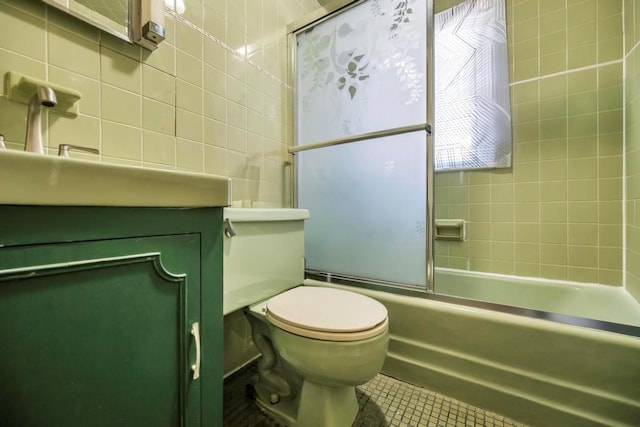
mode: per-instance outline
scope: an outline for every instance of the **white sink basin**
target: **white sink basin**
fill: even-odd
[[[231,204],[231,180],[225,177],[183,172],[176,172],[107,164],[74,159],[28,153],[9,149],[0,151],[0,204],[27,205],[104,206],[153,207],[198,207],[227,206]]]

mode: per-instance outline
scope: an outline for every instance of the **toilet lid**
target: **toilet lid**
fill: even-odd
[[[329,288],[306,286],[300,286],[280,294],[270,299],[267,303],[267,318],[277,326],[287,331],[312,338],[346,341],[364,339],[378,335],[386,330],[387,324],[387,310],[381,303],[369,297],[352,292]],[[342,333],[343,337],[336,337]]]

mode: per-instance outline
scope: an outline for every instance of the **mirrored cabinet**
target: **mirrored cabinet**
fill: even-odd
[[[103,30],[108,33],[131,43],[136,43],[150,50],[154,50],[165,38],[164,13],[164,0],[115,0],[107,2],[100,0],[41,0],[54,7],[70,14]]]

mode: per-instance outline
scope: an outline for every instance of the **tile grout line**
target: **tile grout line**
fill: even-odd
[[[622,120],[622,213],[622,222],[621,226],[622,230],[621,248],[622,252],[622,262],[621,269],[622,273],[621,282],[622,288],[626,290],[627,284],[627,243],[626,239],[627,223],[627,203],[626,192],[627,188],[626,171],[626,115],[626,89],[627,63],[629,55],[637,49],[638,44],[631,49],[629,53],[623,56],[622,73],[622,107],[623,111]],[[622,40],[623,46],[623,52],[626,52],[626,36],[625,1],[621,0],[622,6],[622,24],[623,36]],[[635,12],[635,7],[632,3],[632,7]]]
[[[171,16],[182,23],[188,26],[210,40],[242,60],[243,61],[256,69],[286,88],[291,89],[290,85],[263,67],[250,60],[247,56],[239,53],[227,44],[198,26],[189,21],[171,8],[167,6],[165,9],[165,13]]]

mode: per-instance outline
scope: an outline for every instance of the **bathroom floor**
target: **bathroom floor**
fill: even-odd
[[[478,426],[489,427],[525,427],[525,425],[488,411],[483,410],[423,388],[380,374],[372,380],[358,387],[356,391],[360,409],[359,415],[354,424],[355,427],[474,427]],[[263,413],[253,402],[247,387],[257,375],[255,364],[251,364],[227,378],[224,384],[224,427],[285,427]]]

